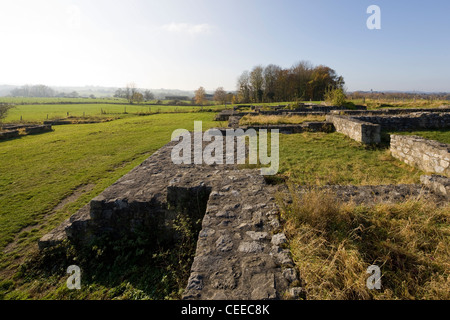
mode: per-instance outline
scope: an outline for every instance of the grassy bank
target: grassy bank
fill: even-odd
[[[300,133],[302,134],[280,135],[280,167],[279,174],[294,183],[315,185],[336,184],[354,184],[359,185],[382,184],[411,183],[418,183],[422,172],[407,165],[391,156],[387,147],[379,147],[365,146],[339,133]]]

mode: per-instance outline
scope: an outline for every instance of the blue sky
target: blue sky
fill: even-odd
[[[237,77],[244,71],[258,65],[276,64],[287,68],[301,60],[306,60],[315,65],[325,64],[344,77],[348,90],[391,90],[450,91],[450,1],[362,0],[280,0],[276,1],[260,0],[179,0],[151,1],[147,0],[107,1],[102,0],[78,1],[59,0],[49,1],[1,0],[0,5],[0,34],[2,46],[0,53],[0,84],[44,84],[58,86],[96,85],[103,86],[123,86],[131,81],[143,88],[195,89],[202,85],[209,91],[221,86],[234,91]],[[369,5],[378,5],[381,10],[381,30],[369,30],[365,24],[370,15],[366,11]]]

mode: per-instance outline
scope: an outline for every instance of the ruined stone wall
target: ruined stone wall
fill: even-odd
[[[348,117],[339,116],[331,115],[327,115],[326,118],[327,122],[332,122],[337,132],[342,133],[359,142],[367,144],[376,143],[380,143],[381,139],[380,133],[381,129],[379,125],[366,122],[356,119]]]
[[[356,116],[351,118],[375,124],[381,125],[382,130],[386,130],[405,131],[423,129],[437,129],[450,128],[450,113],[442,112],[425,112],[421,113],[413,113],[406,115],[400,115],[362,116]]]
[[[0,140],[5,139],[9,139],[17,137],[20,135],[19,130],[8,130],[10,131],[6,131],[0,132]]]
[[[450,176],[450,145],[442,143],[432,140],[428,140],[418,136],[398,135],[390,135],[390,149],[392,156],[412,166],[420,169],[426,172],[442,174],[446,176]]]
[[[295,133],[310,132],[325,132],[327,133],[334,132],[334,127],[332,123],[328,122],[306,122],[299,124],[274,124],[266,125],[262,124],[243,126],[239,127],[245,130],[250,129],[254,129],[258,131],[262,129],[270,130],[274,129],[278,129],[280,133],[289,134]]]
[[[434,192],[447,198],[447,199],[450,198],[450,178],[438,175],[422,175],[420,178],[421,183]]]
[[[420,112],[434,113],[437,112],[437,113],[450,112],[450,107],[442,107],[438,108],[401,108],[391,109],[369,110],[334,110],[329,112],[332,114],[339,115],[362,116],[370,116],[393,115],[403,115]]]

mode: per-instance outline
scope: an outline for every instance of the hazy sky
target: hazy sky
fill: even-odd
[[[142,88],[195,89],[202,85],[209,91],[221,86],[234,91],[237,78],[242,72],[256,65],[274,63],[286,68],[301,60],[307,60],[316,65],[325,64],[344,77],[348,90],[403,90],[450,91],[450,0],[419,1],[409,0],[314,0],[309,1],[297,0],[226,0],[122,0],[53,0],[0,0],[0,84],[44,84],[52,86],[75,86],[82,85],[123,86],[130,81]],[[365,24],[370,15],[365,11],[373,3],[381,8],[381,30],[369,30]]]

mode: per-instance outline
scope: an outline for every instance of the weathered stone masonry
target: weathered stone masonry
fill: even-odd
[[[435,173],[447,176],[450,176],[450,145],[431,140],[428,140],[418,136],[402,135],[390,135],[390,149],[392,156],[412,166],[420,169],[426,172]]]
[[[333,124],[337,132],[342,133],[359,142],[367,144],[375,143],[379,143],[381,140],[381,129],[380,125],[367,122],[348,117],[332,115],[327,115],[325,119]]]
[[[65,239],[87,244],[89,239],[105,232],[117,234],[132,232],[136,228],[145,228],[148,232],[171,236],[170,225],[177,213],[172,208],[178,207],[192,215],[202,218],[202,226],[199,234],[195,258],[191,268],[191,274],[184,295],[184,299],[276,299],[299,296],[301,289],[298,285],[298,275],[286,244],[286,237],[281,231],[277,205],[273,196],[274,187],[266,184],[258,170],[238,170],[236,166],[230,165],[207,166],[203,165],[176,165],[172,163],[170,155],[174,143],[169,143],[116,182],[54,230],[40,239],[38,246],[42,249],[56,244]]]

